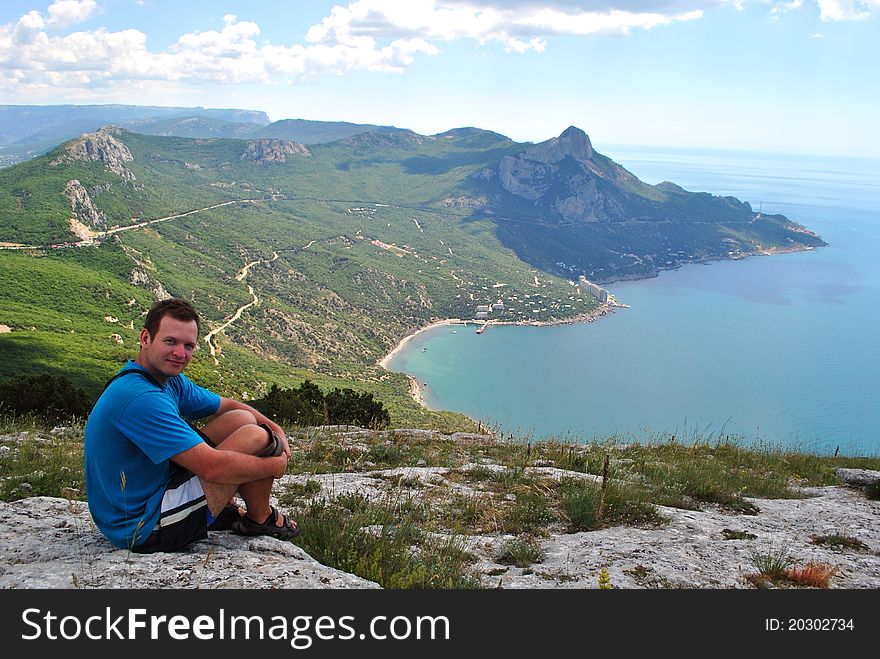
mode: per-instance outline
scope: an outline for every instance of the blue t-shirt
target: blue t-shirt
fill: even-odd
[[[113,380],[97,401],[86,425],[84,457],[87,497],[92,516],[100,531],[120,548],[130,548],[143,542],[158,522],[162,497],[173,470],[170,458],[199,444],[202,438],[184,421],[206,417],[216,412],[221,404],[218,395],[191,382],[182,374],[169,379],[161,389],[148,379],[136,373]],[[147,370],[130,360],[120,372],[131,369]]]

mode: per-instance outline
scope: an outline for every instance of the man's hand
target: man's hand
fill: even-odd
[[[292,456],[286,436],[282,428],[277,423],[265,417],[264,423],[272,429],[278,437],[283,449],[283,453],[288,459]]]
[[[273,478],[277,479],[282,477],[286,474],[289,457],[289,452],[287,452],[275,457],[269,457],[264,459],[277,462],[279,466],[278,467],[278,471],[272,474]]]

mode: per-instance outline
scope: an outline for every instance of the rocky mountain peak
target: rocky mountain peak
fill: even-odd
[[[560,136],[529,147],[524,154],[526,158],[549,164],[557,162],[569,156],[581,161],[589,161],[593,154],[592,146],[588,136],[583,130],[570,125]]]
[[[555,212],[566,221],[589,221],[606,220],[614,213],[613,202],[600,192],[590,161],[593,155],[593,150],[587,133],[571,125],[560,136],[531,146],[517,156],[505,156],[501,161],[498,168],[499,179],[506,190],[515,195],[531,201],[539,201],[553,189],[554,199],[544,199],[552,204]],[[579,164],[578,173],[562,175],[561,162],[568,157],[575,159]],[[566,190],[558,188],[561,182]]]
[[[117,138],[120,132],[116,127],[104,127],[93,133],[86,133],[66,146],[64,155],[50,164],[57,165],[62,162],[81,161],[97,161],[104,162],[109,170],[127,180],[136,181],[134,174],[125,167],[123,163],[133,161],[133,156],[124,143]]]

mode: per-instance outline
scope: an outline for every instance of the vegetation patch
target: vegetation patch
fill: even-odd
[[[776,582],[784,579],[785,571],[794,563],[790,555],[790,550],[787,544],[774,545],[772,541],[765,546],[753,548],[750,555],[750,561],[756,572],[754,583]]]
[[[499,563],[524,568],[536,563],[542,562],[544,554],[540,544],[535,538],[529,535],[522,535],[505,541],[499,549],[496,558]]]
[[[75,385],[64,375],[59,376],[48,373],[33,375],[22,375],[0,382],[0,414],[27,415],[37,414],[48,422],[67,422],[79,418],[84,419],[91,411],[92,401],[83,389]]]
[[[715,489],[735,497],[766,482],[769,471],[801,485],[822,483],[839,466],[880,467],[878,458],[801,457],[767,450],[748,457],[744,450],[708,446],[682,447],[597,444],[531,443],[485,439],[478,442],[457,441],[427,430],[338,432],[327,428],[288,428],[292,456],[290,474],[353,473],[377,477],[363,491],[336,495],[310,476],[302,475],[281,494],[280,500],[305,531],[298,540],[317,560],[394,588],[425,587],[474,587],[480,582],[473,570],[473,558],[465,549],[467,539],[475,535],[512,534],[521,546],[510,546],[511,560],[548,535],[568,531],[584,532],[621,525],[651,527],[665,522],[656,505],[676,492],[694,505],[704,504],[684,492],[689,485],[680,481],[681,475],[700,473],[693,463],[703,463],[706,476],[729,467],[737,471],[735,479],[716,478]],[[55,430],[44,418],[0,416],[0,498],[6,501],[38,495],[84,499],[82,424]],[[821,564],[789,574],[794,565],[787,548],[754,544],[751,556],[755,574],[746,578],[755,585],[795,585],[821,582]],[[387,469],[418,464],[444,468],[430,482],[382,472]],[[862,552],[857,540],[840,535],[813,538],[818,545]],[[634,571],[633,578],[653,587],[673,587],[645,571]],[[754,540],[753,534],[726,528],[724,539]],[[562,464],[586,470],[555,473],[546,466]],[[560,580],[573,577],[558,571],[545,578]]]
[[[471,572],[472,556],[464,550],[463,536],[454,535],[441,537],[425,532],[423,512],[407,501],[387,501],[374,503],[360,496],[351,495],[328,500],[320,500],[292,513],[302,524],[303,534],[295,541],[320,562],[376,582],[386,588],[473,588],[479,586],[479,581]]]
[[[837,568],[829,564],[810,561],[803,565],[796,565],[790,555],[788,545],[782,544],[774,546],[772,542],[765,547],[752,549],[751,560],[756,572],[745,577],[748,582],[759,588],[765,588],[770,585],[796,587],[823,588],[829,588],[832,577],[838,572]]]
[[[758,536],[752,533],[740,530],[734,530],[726,528],[722,530],[722,534],[725,540],[754,540]]]
[[[321,483],[313,479],[309,479],[303,483],[291,483],[286,485],[284,494],[279,497],[280,503],[287,505],[296,499],[316,496],[321,490]]]
[[[817,588],[826,589],[830,587],[832,578],[838,571],[836,567],[826,563],[815,563],[811,561],[802,566],[795,566],[785,570],[784,577],[786,581],[796,586],[801,587]]]
[[[810,543],[838,550],[860,552],[866,552],[870,551],[868,546],[859,539],[849,536],[841,534],[832,534],[830,535],[812,536]]]
[[[335,388],[325,394],[311,380],[306,380],[297,387],[289,389],[281,389],[274,383],[264,398],[253,401],[253,406],[266,415],[285,425],[306,426],[329,425],[352,425],[375,429],[385,429],[390,422],[390,415],[381,402],[375,400],[371,393],[363,392],[359,393],[349,388]]]

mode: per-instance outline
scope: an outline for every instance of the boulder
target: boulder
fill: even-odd
[[[880,471],[863,469],[845,468],[838,468],[835,472],[838,477],[845,482],[852,485],[865,486],[871,485],[880,481]]]
[[[267,537],[242,537],[229,532],[211,532],[207,540],[192,544],[186,551],[172,553],[136,554],[115,547],[94,527],[86,503],[50,497],[33,497],[9,503],[0,502],[0,588],[379,588],[378,584],[320,564],[301,548],[289,542]]]

